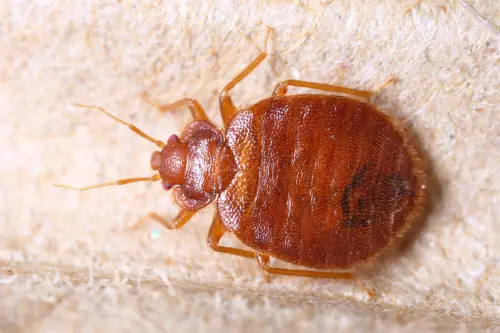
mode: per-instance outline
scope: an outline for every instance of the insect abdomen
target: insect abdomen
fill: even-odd
[[[219,199],[219,210],[223,223],[247,245],[257,250],[298,265],[316,268],[347,268],[372,256],[388,245],[393,236],[403,230],[409,214],[415,206],[416,198],[412,196],[419,181],[417,176],[412,174],[412,159],[401,136],[394,128],[388,118],[369,104],[342,97],[315,95],[293,95],[267,99],[238,114],[229,126],[226,138],[235,155],[240,169],[237,179]]]

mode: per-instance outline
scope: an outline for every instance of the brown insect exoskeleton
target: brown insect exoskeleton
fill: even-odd
[[[152,138],[133,126],[96,107],[161,148],[151,155],[151,168],[159,172],[151,177],[127,179],[80,188],[61,185],[57,186],[80,190],[141,181],[161,181],[165,190],[172,189],[175,199],[182,209],[171,223],[153,212],[148,216],[170,229],[180,229],[200,209],[215,201],[216,211],[208,236],[208,244],[213,250],[255,259],[263,270],[273,274],[329,278],[356,279],[370,296],[375,293],[365,288],[351,271],[358,265],[368,261],[390,247],[394,240],[406,233],[423,204],[425,179],[419,156],[403,131],[396,127],[388,116],[369,103],[348,97],[322,94],[287,95],[288,86],[302,87],[365,98],[373,96],[373,92],[296,80],[290,80],[279,83],[270,97],[238,111],[228,93],[268,56],[264,51],[225,87],[220,96],[220,106],[224,127],[224,132],[211,123],[199,103],[188,97],[172,104],[157,106],[161,113],[187,105],[194,119],[179,136],[171,135],[166,144]],[[219,246],[219,241],[225,233],[232,233],[251,250]],[[305,269],[284,269],[270,266],[270,256],[301,267]]]

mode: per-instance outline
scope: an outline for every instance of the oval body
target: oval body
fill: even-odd
[[[224,226],[245,244],[256,251],[296,265],[319,269],[346,269],[366,261],[388,247],[396,237],[401,235],[410,227],[411,219],[422,205],[425,179],[416,150],[408,143],[404,134],[394,126],[389,117],[370,104],[346,97],[326,95],[289,95],[266,99],[237,113],[231,121],[226,132],[226,143],[233,152],[238,171],[227,188],[221,192],[217,202],[217,208]]]

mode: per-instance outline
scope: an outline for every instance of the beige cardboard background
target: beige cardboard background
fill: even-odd
[[[500,115],[500,48],[498,35],[457,1],[388,1],[250,1],[52,1],[12,2],[3,0],[0,24],[0,154],[0,332],[98,332],[131,331],[149,332],[260,331],[410,332],[494,327],[500,324]],[[348,282],[275,277],[268,283],[255,262],[211,252],[205,242],[212,211],[207,209],[181,230],[170,233],[151,222],[132,228],[145,213],[154,210],[171,219],[177,212],[169,195],[163,192],[160,185],[144,183],[79,193],[52,188],[54,181],[80,186],[130,176],[150,176],[149,155],[155,147],[97,111],[71,108],[68,103],[98,104],[161,140],[180,131],[190,118],[185,110],[162,116],[138,98],[141,91],[148,89],[157,100],[168,103],[185,96],[197,98],[219,125],[217,95],[223,86],[256,55],[265,35],[264,23],[275,28],[271,58],[232,93],[236,102],[245,106],[269,94],[276,83],[288,77],[372,90],[393,74],[399,81],[377,97],[376,104],[408,127],[417,137],[428,158],[431,181],[428,216],[415,237],[402,250],[388,256],[372,269],[360,273],[367,284],[377,287],[379,297],[369,300],[357,286]],[[500,24],[500,6],[497,0],[468,1],[494,28]]]

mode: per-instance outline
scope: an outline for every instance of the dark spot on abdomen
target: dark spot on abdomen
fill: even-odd
[[[351,184],[347,185],[343,192],[341,199],[341,207],[343,211],[344,216],[351,214],[349,202],[349,198],[353,189],[359,188],[362,184],[365,178],[366,173],[370,165],[367,163],[360,168],[355,174],[352,179]]]
[[[341,206],[344,216],[347,215],[349,215],[350,210],[349,207],[349,196],[352,189],[348,187],[347,186],[343,192],[341,200]]]
[[[367,199],[362,197],[358,199],[355,211],[350,214],[348,218],[343,221],[344,228],[365,227],[373,223],[372,215],[373,213],[373,204]]]
[[[388,192],[387,195],[391,197],[392,199],[397,201],[401,199],[405,195],[410,191],[410,197],[412,197],[412,192],[415,193],[411,188],[410,190],[410,185],[407,179],[398,174],[392,173],[386,177],[386,184]]]
[[[367,171],[370,166],[370,163],[366,163],[362,168],[360,168],[353,177],[352,181],[350,185],[353,188],[351,189],[359,188],[362,184],[365,178],[366,174]]]
[[[343,224],[344,228],[346,228],[347,229],[356,227],[356,223],[357,225],[355,218],[351,216],[351,217],[348,218],[344,220]]]

